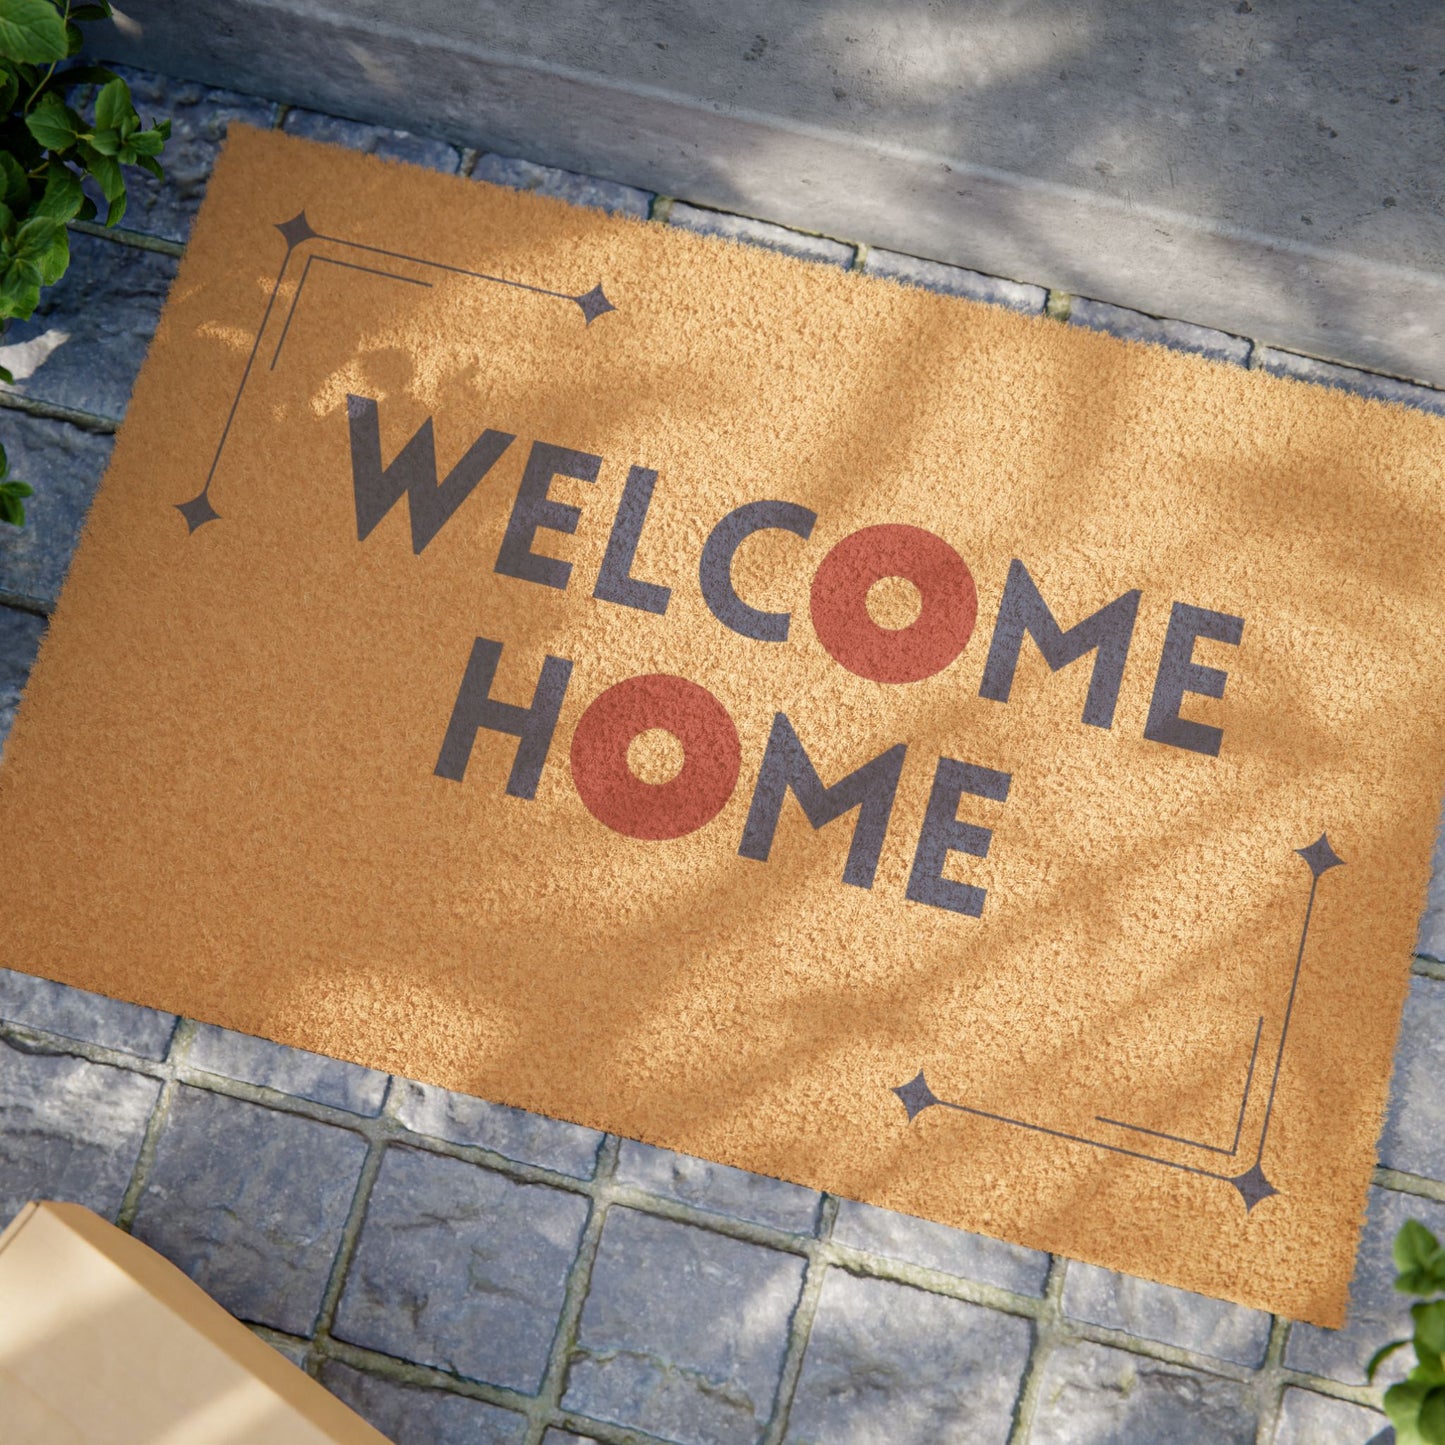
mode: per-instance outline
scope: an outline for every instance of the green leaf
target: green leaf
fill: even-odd
[[[22,526],[25,521],[25,508],[18,498],[10,497],[0,486],[0,522],[15,526]]]
[[[1428,1445],[1445,1445],[1445,1387],[1437,1386],[1426,1396],[1419,1410],[1418,1425],[1419,1432]]]
[[[0,313],[26,320],[32,313],[39,301],[40,278],[41,274],[38,266],[26,260],[17,259],[13,261],[0,279]]]
[[[122,142],[119,132],[112,128],[102,129],[98,128],[89,136],[89,143],[100,154],[108,156],[115,156],[121,148]]]
[[[33,496],[33,488],[22,481],[11,479],[0,483],[0,489],[4,490],[7,495],[11,495],[21,498]]]
[[[1411,1313],[1415,1329],[1415,1341],[1417,1348],[1422,1345],[1437,1356],[1445,1352],[1445,1299],[1412,1306]]]
[[[36,141],[49,150],[63,151],[69,148],[83,132],[79,117],[67,107],[56,93],[48,92],[41,99],[34,110],[24,118],[26,126]]]
[[[126,118],[134,113],[128,86],[124,80],[118,77],[111,80],[102,87],[96,99],[94,113],[96,129],[119,129]]]
[[[112,227],[118,224],[125,213],[127,202],[126,192],[122,189],[118,195],[110,200],[104,224],[108,227]]]
[[[88,169],[99,184],[107,201],[113,201],[124,194],[125,189],[124,180],[119,166],[113,158],[95,151],[88,147],[83,151]]]
[[[85,4],[74,7],[70,12],[72,21],[88,22],[111,17],[112,12],[111,5],[107,3]]]
[[[3,481],[8,471],[8,457],[3,446],[4,445],[0,445],[0,481]],[[13,377],[7,373],[5,380],[8,382],[13,382]]]
[[[1415,1220],[1408,1220],[1400,1229],[1393,1244],[1392,1251],[1395,1264],[1401,1272],[1426,1266],[1440,1250],[1439,1241],[1427,1227]]]
[[[14,215],[8,206],[0,202],[0,242],[13,236],[16,224]]]
[[[17,60],[47,65],[65,57],[67,43],[64,23],[54,5],[47,0],[0,0],[0,53]]]
[[[0,198],[6,206],[13,210],[24,209],[29,199],[29,182],[24,169],[10,152],[0,152]]]
[[[67,44],[66,49],[66,58],[73,57],[83,48],[84,36],[79,26],[71,21],[66,23],[65,28]]]
[[[7,67],[0,66],[0,113],[7,114],[12,110],[19,95],[19,83],[15,74]]]
[[[52,218],[60,223],[73,218],[81,208],[84,200],[80,179],[63,164],[52,160],[47,167],[45,191],[34,209],[34,214]]]
[[[29,218],[17,230],[15,242],[17,258],[40,266],[42,257],[50,250],[57,234],[63,234],[63,224],[47,216],[37,215]]]
[[[130,147],[138,154],[153,156],[160,153],[167,138],[156,128],[136,131],[129,138]]]
[[[83,196],[80,209],[75,218],[82,221],[92,221],[96,218],[98,211],[94,200],[88,196]]]
[[[1373,1354],[1367,1365],[1367,1383],[1373,1383],[1375,1374],[1380,1364],[1391,1355],[1400,1349],[1412,1343],[1407,1337],[1392,1342],[1382,1347]]]
[[[1383,1399],[1386,1414],[1401,1435],[1419,1436],[1416,1427],[1421,1406],[1426,1396],[1431,1391],[1429,1386],[1407,1381],[1391,1386],[1385,1393]]]
[[[44,286],[52,285],[62,277],[68,268],[70,261],[68,237],[66,228],[62,225],[57,227],[54,238],[40,258],[41,282]]]

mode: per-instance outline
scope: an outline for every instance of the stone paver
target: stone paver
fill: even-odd
[[[1122,307],[1075,296],[1070,302],[1069,323],[1089,329],[1103,331],[1123,339],[1162,345],[1177,350],[1200,354],[1214,360],[1242,366],[1249,362],[1251,343],[1246,339],[1188,323],[1154,317]]]
[[[300,108],[291,108],[283,119],[282,128],[286,133],[444,172],[456,172],[461,158],[457,148],[439,139],[414,135],[409,132],[330,116]]]
[[[164,1058],[175,1030],[176,1016],[63,985],[12,970],[0,969],[0,1019],[79,1041],[88,1042],[158,1060]]]
[[[424,1084],[398,1079],[394,1084],[392,1112],[411,1131],[457,1144],[485,1148],[519,1162],[530,1163],[579,1178],[590,1178],[595,1168],[597,1151],[603,1136],[593,1130]]]
[[[798,1233],[810,1233],[815,1223],[820,1195],[801,1186],[628,1140],[621,1144],[615,1177],[622,1182],[708,1210]]]
[[[1388,1167],[1445,1181],[1445,1027],[1445,981],[1412,977],[1398,1044],[1386,1122],[1379,1145],[1379,1161]]]
[[[677,202],[672,206],[668,216],[669,223],[689,230],[775,250],[803,259],[847,268],[853,266],[855,247],[834,240],[813,236],[770,223]]]
[[[531,1393],[538,1389],[561,1310],[566,1281],[588,1214],[588,1203],[578,1195],[543,1186],[519,1184],[501,1175],[461,1161],[405,1147],[388,1148],[367,1209],[364,1226],[338,1310],[334,1333],[343,1340],[471,1378]]]
[[[134,1234],[173,1261],[230,1311],[245,1320],[306,1336],[313,1328],[366,1152],[365,1140],[347,1130],[185,1086],[176,1093],[133,1225]]]
[[[1396,1270],[1391,1255],[1392,1241],[1405,1220],[1415,1218],[1445,1239],[1445,1205],[1375,1187],[1369,1192],[1368,1213],[1351,1290],[1346,1329],[1330,1331],[1303,1324],[1293,1325],[1285,1353],[1285,1364],[1349,1384],[1365,1384],[1365,1366],[1374,1351],[1391,1340],[1410,1334],[1409,1298],[1393,1289]],[[1376,1382],[1389,1385],[1408,1371],[1409,1351],[1401,1351],[1382,1364]]]
[[[1360,1406],[1299,1388],[1289,1388],[1284,1391],[1273,1445],[1371,1445],[1389,1423],[1383,1415]]]
[[[267,1087],[292,1096],[372,1117],[380,1111],[386,1092],[388,1076],[370,1069],[210,1025],[198,1025],[187,1059],[189,1065],[229,1078]]]
[[[3,748],[14,722],[14,716],[45,631],[46,623],[44,617],[0,605],[0,761],[3,761]]]
[[[157,1080],[71,1056],[24,1051],[0,1039],[0,1229],[31,1199],[55,1199],[82,1203],[107,1219],[115,1218],[135,1168],[148,1120],[161,1090]]]
[[[534,163],[526,160],[487,153],[478,158],[471,172],[472,178],[515,189],[529,191],[615,214],[629,215],[644,219],[648,217],[653,199],[652,193],[633,187]]]
[[[1064,1312],[1069,1317],[1254,1368],[1264,1362],[1271,1326],[1270,1315],[1179,1289],[1073,1261],[1067,1267],[1063,1297]]]
[[[877,248],[868,248],[861,270],[868,274],[938,292],[1005,306],[1025,313],[1036,314],[1042,312],[1047,298],[1047,289],[981,274],[967,269]]]
[[[956,1300],[876,1279],[860,1278],[832,1268],[824,1279],[785,1436],[792,1445],[970,1445],[1003,1444],[1009,1436],[1014,1407],[1030,1351],[1032,1331],[1028,1322]]]
[[[749,1445],[758,1440],[771,1411],[782,1370],[789,1319],[799,1298],[805,1265],[800,1258],[627,1209],[613,1209],[606,1219],[568,1373],[564,1405],[595,1418],[641,1428],[684,1445]]]
[[[1255,355],[1255,365],[1270,374],[1330,386],[1363,396],[1389,402],[1395,402],[1439,415],[1445,415],[1445,392],[1344,366],[1267,347],[1260,347]]]
[[[1182,1441],[1213,1445],[1255,1445],[1258,1422],[1248,1385],[1090,1343],[1054,1347],[1043,1363],[1029,1445],[1182,1445]]]
[[[854,1201],[840,1201],[832,1236],[835,1242],[955,1276],[980,1281],[1027,1295],[1042,1296],[1049,1265],[1047,1254]]]
[[[265,129],[273,125],[277,109],[273,102],[125,66],[109,67],[127,81],[143,126],[168,118],[172,121],[171,135],[160,158],[166,176],[161,182],[138,168],[126,170],[128,203],[121,225],[129,229],[176,242],[185,241],[228,126],[235,120]],[[106,203],[89,181],[86,190],[99,205],[103,221]],[[90,104],[84,104],[83,114],[92,115]]]
[[[176,257],[79,232],[70,233],[71,265],[59,282],[42,293],[41,302],[29,321],[11,321],[0,347],[0,360],[16,378],[14,386],[0,389],[116,421],[121,419],[178,265]]]
[[[52,611],[92,499],[109,459],[113,437],[88,431],[71,425],[6,409],[0,412],[0,441],[8,455],[11,476],[32,485],[35,494],[26,500],[27,520],[23,527],[0,525],[0,594],[9,594],[46,613]]]
[[[526,1429],[525,1417],[481,1400],[389,1380],[360,1371],[338,1361],[327,1361],[318,1376],[323,1385],[397,1445],[518,1445]]]

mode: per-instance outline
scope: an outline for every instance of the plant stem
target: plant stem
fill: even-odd
[[[22,112],[28,114],[36,98],[48,82],[53,74],[58,63],[58,59],[51,63],[44,75],[37,83],[24,105]],[[65,25],[69,23],[71,0],[66,0],[65,8],[62,18],[62,24]]]

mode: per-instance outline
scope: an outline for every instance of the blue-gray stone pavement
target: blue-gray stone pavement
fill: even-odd
[[[77,1199],[161,1249],[274,1346],[403,1445],[677,1442],[681,1445],[937,1445],[941,1442],[1258,1442],[1262,1445],[1364,1445],[1385,1427],[1362,1367],[1376,1345],[1406,1329],[1405,1301],[1391,1289],[1390,1237],[1406,1216],[1445,1231],[1445,840],[1419,941],[1347,1330],[1331,1332],[976,1236],[0,969],[0,1226],[30,1197]],[[73,268],[30,322],[10,328],[0,352],[17,381],[0,393],[0,440],[36,493],[26,529],[0,529],[0,741],[2,745],[227,123],[234,119],[622,213],[774,247],[802,257],[1429,410],[1445,412],[1442,393],[1275,350],[1257,341],[833,238],[810,236],[619,184],[131,70],[127,72],[143,116],[173,119],[165,186],[141,178],[120,232],[75,228]]]

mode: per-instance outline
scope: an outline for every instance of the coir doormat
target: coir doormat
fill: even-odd
[[[1341,1322],[1445,773],[1441,427],[1428,417],[713,240],[238,127],[221,159],[0,769],[5,965],[771,1175],[1327,1325]]]

